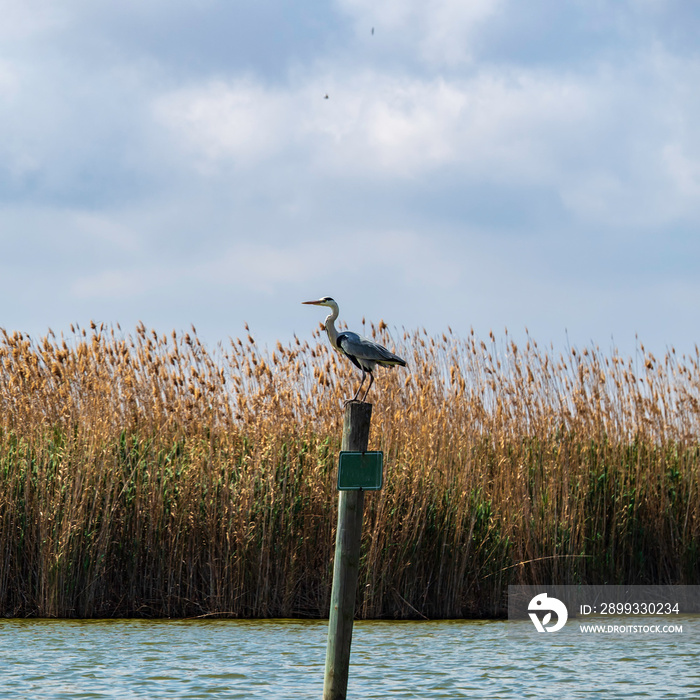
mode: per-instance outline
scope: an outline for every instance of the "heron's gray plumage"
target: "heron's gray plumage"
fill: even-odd
[[[330,343],[336,350],[350,359],[352,363],[362,371],[361,383],[351,401],[356,400],[364,383],[367,372],[370,376],[370,383],[361,401],[365,400],[374,380],[373,371],[376,365],[389,366],[406,366],[406,362],[401,358],[381,345],[371,340],[351,331],[338,332],[334,324],[339,314],[339,308],[336,302],[330,297],[324,297],[316,301],[302,302],[306,304],[328,306],[332,311],[325,320],[324,327],[328,335]]]
[[[341,351],[352,360],[356,360],[362,368],[370,371],[378,364],[386,366],[400,365],[405,366],[405,361],[379,344],[369,339],[352,332],[341,332],[337,338],[337,343]]]

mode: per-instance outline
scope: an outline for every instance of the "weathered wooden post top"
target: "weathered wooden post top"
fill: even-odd
[[[382,452],[367,452],[372,404],[354,401],[347,404],[345,410],[341,451],[338,470],[338,516],[325,671],[323,700],[344,700],[347,695],[349,664],[358,577],[365,490],[378,490],[382,485]]]

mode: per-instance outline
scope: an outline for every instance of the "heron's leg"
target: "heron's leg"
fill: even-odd
[[[362,373],[362,377],[361,382],[356,392],[353,397],[345,403],[349,403],[357,400],[357,398],[361,390],[365,380],[366,374],[365,370],[363,368]]]
[[[367,389],[363,397],[362,401],[363,403],[366,399],[370,389],[373,383],[374,378],[372,372],[369,373],[370,379],[370,381]]]

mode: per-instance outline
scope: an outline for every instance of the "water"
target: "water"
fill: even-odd
[[[270,621],[148,621],[134,620],[100,621],[0,620],[0,698],[45,699],[116,698],[211,698],[320,699],[322,695],[327,622],[321,621],[274,620]],[[687,698],[700,696],[700,619],[688,617],[673,620],[687,631],[681,635],[533,635],[529,622],[478,621],[356,622],[349,687],[349,698],[496,698],[500,700],[528,698]]]

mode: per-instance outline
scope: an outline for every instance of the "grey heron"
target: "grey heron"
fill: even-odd
[[[332,347],[340,353],[348,357],[352,363],[362,371],[362,377],[360,385],[350,401],[355,401],[359,395],[368,372],[370,377],[370,382],[361,401],[365,400],[374,380],[373,371],[376,365],[389,366],[407,366],[405,361],[379,344],[356,333],[349,331],[338,332],[334,324],[339,314],[339,306],[333,298],[327,296],[318,300],[301,302],[305,304],[330,307],[331,312],[325,319],[324,326]]]

